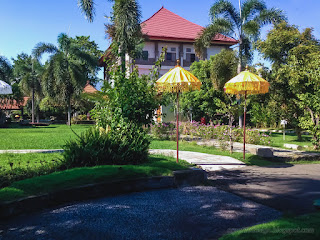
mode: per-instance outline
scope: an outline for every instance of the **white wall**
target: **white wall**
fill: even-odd
[[[163,43],[159,42],[158,46],[159,54],[161,53],[162,49],[162,48],[167,46],[167,52],[172,53],[176,53],[177,58],[179,55],[179,44],[173,43]],[[171,51],[171,48],[176,48],[176,51]]]
[[[155,58],[155,43],[153,42],[145,42],[144,48],[143,49],[144,51],[148,51],[148,57],[151,58]]]
[[[207,59],[210,59],[210,56],[212,56],[221,52],[221,50],[226,49],[226,47],[224,46],[210,46],[212,47],[207,48]]]

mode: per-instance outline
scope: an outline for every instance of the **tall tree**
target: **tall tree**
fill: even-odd
[[[39,123],[39,103],[42,96],[41,77],[44,69],[38,60],[24,53],[20,53],[15,60],[13,58],[14,66],[13,70],[15,81],[19,84],[23,91],[25,95],[31,96],[31,108],[32,122],[35,122],[35,109],[37,109],[37,120]]]
[[[297,26],[291,25],[283,21],[282,23],[275,25],[273,29],[269,32],[265,41],[258,41],[258,48],[264,57],[272,62],[271,87],[272,97],[278,105],[278,107],[274,109],[279,109],[283,118],[288,120],[289,124],[294,127],[298,136],[299,140],[301,140],[301,124],[299,124],[299,120],[304,114],[304,110],[300,107],[298,93],[297,91],[302,91],[304,86],[302,84],[299,88],[295,83],[293,86],[293,80],[292,76],[288,74],[287,68],[289,63],[289,57],[293,55],[295,49],[299,46],[302,48],[304,46],[319,46],[319,43],[312,34],[312,29],[305,29],[301,34]],[[306,57],[300,60],[305,62]],[[308,54],[307,50],[304,54]],[[297,88],[292,87],[297,86]]]
[[[258,39],[262,27],[267,24],[273,23],[277,23],[285,19],[285,17],[282,11],[275,8],[267,9],[265,2],[262,0],[245,0],[241,5],[241,1],[239,0],[239,11],[231,2],[227,0],[217,0],[212,6],[210,10],[210,16],[212,20],[211,24],[206,28],[202,32],[195,43],[195,48],[198,55],[203,57],[204,49],[205,47],[209,47],[213,38],[219,33],[238,39],[238,46],[239,60],[237,73],[239,73],[243,70],[244,63],[249,62],[252,58],[252,52],[250,51],[252,47],[252,43]]]
[[[89,78],[90,71],[95,71],[98,62],[96,57],[82,49],[80,45],[78,44],[65,34],[60,34],[58,37],[58,46],[49,43],[38,43],[33,50],[33,55],[38,59],[45,53],[51,54],[46,64],[46,68],[43,75],[43,86],[47,95],[55,99],[59,103],[63,103],[67,105],[68,119],[67,125],[71,125],[71,99],[80,94]]]
[[[121,68],[123,75],[126,71],[126,66],[125,55],[127,54],[131,57],[135,56],[139,48],[139,46],[142,42],[142,35],[140,23],[141,23],[141,14],[140,7],[136,0],[113,0],[114,3],[113,7],[113,11],[110,18],[112,23],[106,25],[106,32],[112,40],[112,48],[114,53],[120,57]],[[88,21],[92,22],[93,20],[95,9],[93,0],[79,0],[78,2],[80,8],[87,17]]]

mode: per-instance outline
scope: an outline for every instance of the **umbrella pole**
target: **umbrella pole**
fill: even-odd
[[[245,126],[246,122],[246,101],[247,93],[245,90],[245,97],[244,112],[244,122],[243,126],[244,132],[243,149],[243,158],[245,161],[245,141],[246,137],[245,139],[246,131],[246,124]]]
[[[177,149],[177,164],[179,161],[179,92],[177,92],[177,106],[176,121],[177,121],[176,124],[176,133]]]

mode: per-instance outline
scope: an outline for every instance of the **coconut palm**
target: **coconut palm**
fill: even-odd
[[[96,57],[82,50],[79,45],[65,34],[60,34],[58,37],[58,46],[49,43],[38,43],[33,50],[33,55],[38,59],[45,53],[51,54],[46,64],[46,68],[43,75],[43,89],[48,96],[56,100],[57,104],[67,104],[68,120],[67,124],[71,126],[71,99],[76,96],[79,96],[88,80],[89,70],[95,71],[98,62]]]
[[[139,50],[139,45],[142,41],[142,35],[140,23],[141,23],[141,15],[140,8],[136,0],[108,0],[114,2],[112,15],[110,18],[111,20],[111,24],[106,24],[106,32],[112,40],[112,49],[116,49],[115,52],[119,55],[121,64],[121,68],[123,73],[125,72],[125,54],[127,54],[133,58]],[[79,0],[78,2],[80,8],[85,15],[88,20],[92,23],[95,11],[94,4],[94,0]]]
[[[278,23],[286,19],[286,18],[281,10],[275,8],[267,9],[265,2],[262,0],[245,0],[241,5],[241,1],[239,0],[239,10],[235,8],[229,0],[217,0],[212,6],[210,10],[210,15],[212,22],[208,27],[204,29],[198,38],[195,43],[195,48],[197,53],[200,57],[203,56],[205,47],[209,47],[214,36],[219,33],[238,39],[239,43],[238,42],[239,56],[238,73],[240,73],[243,68],[245,62],[249,62],[252,58],[252,53],[251,51],[252,43],[258,39],[261,28],[267,24],[274,23]]]
[[[13,59],[14,65],[13,71],[15,80],[21,88],[24,94],[31,96],[31,108],[32,122],[35,122],[35,108],[39,109],[38,104],[42,96],[41,77],[44,69],[38,60],[24,53],[18,55],[16,59]],[[38,114],[36,115],[39,123],[39,110],[37,110]],[[37,102],[37,104],[34,103]]]

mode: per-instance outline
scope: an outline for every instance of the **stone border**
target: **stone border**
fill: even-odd
[[[14,201],[0,204],[0,218],[1,220],[10,218],[24,213],[28,213],[51,207],[57,206],[63,204],[77,201],[81,201],[95,198],[111,196],[133,192],[145,191],[147,190],[167,188],[173,188],[188,185],[199,185],[205,183],[207,179],[206,172],[197,168],[191,168],[187,170],[174,171],[172,177],[168,176],[161,176],[142,178],[127,180],[122,180],[85,185],[80,187],[72,188],[37,196],[32,196]]]

